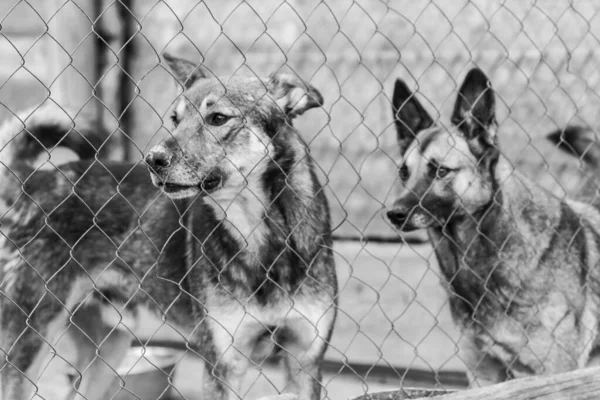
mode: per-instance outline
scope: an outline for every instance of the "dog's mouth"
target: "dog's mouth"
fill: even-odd
[[[164,193],[171,197],[180,198],[196,195],[204,196],[213,193],[221,187],[223,179],[219,176],[208,176],[198,184],[192,184],[194,185],[180,183],[168,182],[158,182],[157,186],[164,191]]]
[[[406,233],[416,231],[416,230],[423,229],[423,227],[421,227],[414,225],[409,221],[400,222],[396,222],[392,221],[392,223],[397,230],[401,232],[405,232]]]
[[[397,230],[401,232],[411,232],[416,230],[429,228],[431,222],[429,218],[425,218],[419,214],[413,214],[413,212],[399,212],[395,210],[389,210],[387,214],[388,219]]]

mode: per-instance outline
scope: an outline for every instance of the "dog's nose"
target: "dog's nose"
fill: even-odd
[[[163,169],[168,168],[171,164],[172,157],[170,153],[163,148],[158,149],[150,151],[145,158],[146,163],[155,171],[159,171]]]
[[[404,223],[406,221],[408,213],[405,212],[401,210],[395,209],[387,212],[387,216],[388,218],[392,223],[396,225],[400,225]]]

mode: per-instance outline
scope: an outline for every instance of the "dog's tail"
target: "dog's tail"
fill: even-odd
[[[579,158],[591,167],[600,168],[600,142],[597,138],[593,129],[577,126],[568,126],[562,129],[559,129],[550,133],[547,138],[560,149]]]
[[[106,131],[102,127],[94,126],[93,120],[83,115],[77,117],[77,124],[66,110],[53,103],[48,101],[43,106],[12,117],[0,126],[0,186],[3,190],[7,189],[2,184],[9,176],[23,181],[33,170],[32,163],[44,152],[60,146],[68,148],[73,151],[82,159],[93,157],[108,136]]]

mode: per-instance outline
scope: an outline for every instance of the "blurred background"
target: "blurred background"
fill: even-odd
[[[586,0],[541,2],[526,0],[489,1],[361,0],[207,0],[93,0],[4,0],[0,2],[0,118],[50,99],[92,114],[114,133],[102,154],[114,160],[142,161],[142,154],[170,132],[169,111],[181,90],[160,57],[166,51],[203,65],[214,76],[251,75],[264,76],[279,70],[291,71],[320,90],[326,103],[295,121],[317,164],[321,181],[326,183],[334,220],[335,250],[341,291],[339,317],[325,365],[325,388],[330,399],[347,398],[369,391],[408,386],[456,388],[465,386],[465,367],[457,352],[460,338],[447,309],[447,296],[440,284],[435,257],[422,231],[401,239],[381,213],[392,200],[397,187],[397,153],[390,100],[395,79],[404,78],[433,116],[447,124],[458,86],[469,69],[479,65],[491,79],[498,97],[499,138],[502,152],[522,171],[559,196],[576,195],[587,183],[580,161],[559,153],[543,136],[569,123],[596,128],[600,121],[599,71],[600,3]],[[191,356],[177,361],[175,387],[191,399],[194,395],[194,372],[199,368]],[[258,372],[248,383],[250,393],[273,392],[278,383]],[[148,338],[169,340],[169,334],[149,323]],[[56,163],[71,159],[72,155],[59,151],[52,156]]]

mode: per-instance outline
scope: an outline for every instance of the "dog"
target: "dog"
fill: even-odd
[[[580,126],[568,126],[563,129],[556,130],[547,135],[547,139],[559,149],[567,153],[575,156],[582,160],[587,165],[595,169],[600,168],[600,147],[595,133],[592,129]]]
[[[105,392],[135,333],[141,307],[149,309],[180,332],[191,350],[204,358],[207,371],[199,382],[207,399],[239,399],[242,380],[250,364],[276,351],[283,357],[290,385],[286,388],[302,399],[320,399],[321,362],[328,345],[336,316],[337,290],[328,204],[306,145],[291,124],[294,118],[324,103],[320,92],[291,74],[277,73],[266,79],[235,77],[226,80],[208,76],[200,66],[165,53],[164,59],[185,90],[174,105],[172,134],[150,150],[143,165],[100,160],[95,155],[108,136],[88,123],[74,126],[67,113],[52,106],[40,108],[32,114],[5,124],[0,133],[2,221],[0,345],[4,358],[1,376],[2,399],[29,399],[35,393],[44,394],[34,381],[54,356],[52,348],[66,333],[77,346],[77,356],[69,362],[75,370],[69,393],[76,392],[88,399],[105,399],[115,394]],[[81,159],[51,170],[33,169],[32,160],[57,145],[72,149]]]
[[[594,363],[599,346],[598,325],[600,294],[600,211],[588,203],[555,197],[515,170],[498,148],[496,134],[495,97],[490,81],[480,69],[475,68],[469,71],[459,90],[451,118],[451,124],[447,125],[434,121],[404,82],[399,79],[395,84],[392,102],[400,154],[399,173],[402,189],[386,215],[392,224],[401,231],[427,229],[441,272],[442,280],[449,293],[450,312],[463,335],[459,345],[471,385],[488,385],[514,378],[573,370]]]

